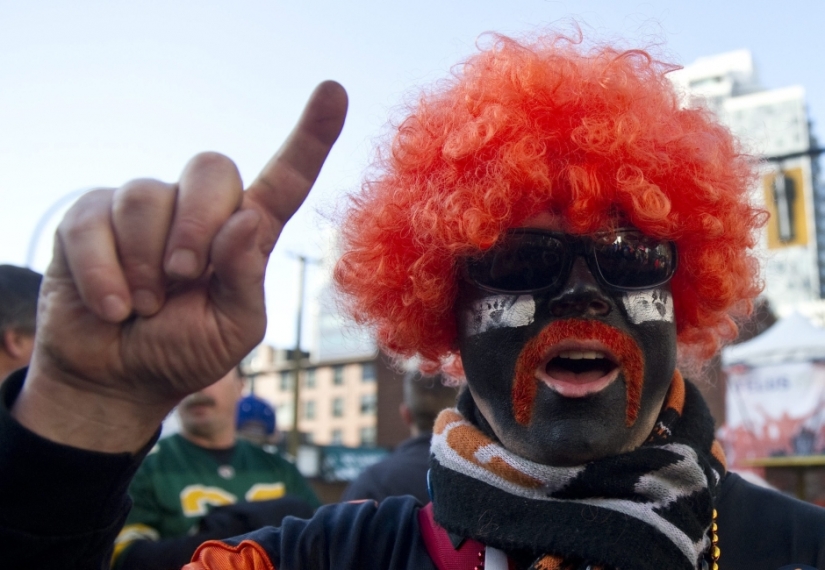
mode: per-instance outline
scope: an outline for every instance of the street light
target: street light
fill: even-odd
[[[300,443],[299,416],[300,376],[302,368],[302,362],[304,354],[301,349],[304,291],[305,287],[306,267],[307,262],[318,263],[319,260],[310,259],[303,255],[289,254],[293,257],[297,258],[299,262],[299,286],[298,303],[295,347],[292,354],[293,362],[294,379],[293,390],[293,423],[288,444],[288,450],[292,457],[297,457],[298,448]]]

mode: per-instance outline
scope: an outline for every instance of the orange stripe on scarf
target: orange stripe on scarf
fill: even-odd
[[[618,358],[627,393],[626,424],[630,428],[635,422],[638,415],[644,377],[644,358],[640,348],[634,339],[625,333],[600,321],[571,319],[552,322],[524,347],[517,361],[512,397],[515,417],[520,424],[527,425],[531,419],[533,405],[538,388],[538,381],[535,376],[536,369],[547,353],[548,349],[562,341],[572,339],[585,341],[590,340],[597,340],[602,343]]]
[[[681,416],[683,411],[685,399],[685,385],[684,380],[679,370],[675,370],[673,375],[671,384],[664,404],[662,409],[673,409]]]
[[[497,444],[483,434],[475,427],[464,423],[464,418],[453,409],[446,409],[441,412],[435,421],[434,433],[441,436],[449,425],[454,424],[445,438],[450,449],[464,459],[506,480],[528,488],[537,488],[542,485],[541,481],[515,468],[500,457],[494,456],[486,463],[480,462],[475,453],[484,446]]]
[[[437,417],[434,425],[433,432],[437,435],[443,434],[447,426],[452,423],[464,421],[464,417],[454,409],[448,408],[441,411]]]
[[[724,450],[722,446],[718,440],[714,439],[713,443],[711,447],[711,455],[719,461],[726,472],[727,472],[727,465],[726,456]]]

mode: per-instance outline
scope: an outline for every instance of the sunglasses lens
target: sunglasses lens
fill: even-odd
[[[559,281],[564,267],[567,254],[565,245],[554,236],[529,233],[512,233],[501,243],[494,247],[479,258],[468,260],[467,268],[470,279],[483,287],[494,290],[513,292],[528,292],[551,287]]]
[[[676,250],[670,242],[663,242],[639,233],[620,233],[607,242],[597,242],[595,249],[598,266],[604,280],[607,284],[618,288],[641,289],[657,286],[667,282],[673,275],[676,265]]]
[[[467,261],[467,276],[474,282],[485,289],[512,293],[544,291],[556,287],[568,276],[571,264],[575,256],[583,254],[590,246],[578,245],[584,242],[536,230],[525,230],[511,232],[498,244],[481,256]],[[671,243],[646,236],[637,231],[623,231],[595,239],[591,244],[602,283],[610,287],[627,290],[652,288],[666,283],[674,274],[677,261],[675,246]]]

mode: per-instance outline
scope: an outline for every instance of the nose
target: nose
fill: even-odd
[[[610,301],[603,291],[600,285],[591,272],[584,258],[578,256],[572,267],[570,275],[562,288],[550,301],[550,311],[552,315],[558,318],[587,317],[607,316],[613,308]]]

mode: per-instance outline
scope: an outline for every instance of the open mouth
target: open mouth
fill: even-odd
[[[632,337],[616,328],[596,320],[566,319],[550,323],[524,346],[517,360],[512,395],[514,417],[521,425],[529,425],[538,388],[543,383],[552,390],[565,397],[581,397],[599,392],[616,380],[621,371],[627,395],[626,426],[632,426],[638,417],[644,374],[644,358],[638,345]]]
[[[609,352],[603,349],[581,348],[554,349],[543,361],[536,372],[537,377],[544,382],[551,388],[566,397],[580,397],[597,392],[605,388],[617,378],[620,368],[616,358]]]

